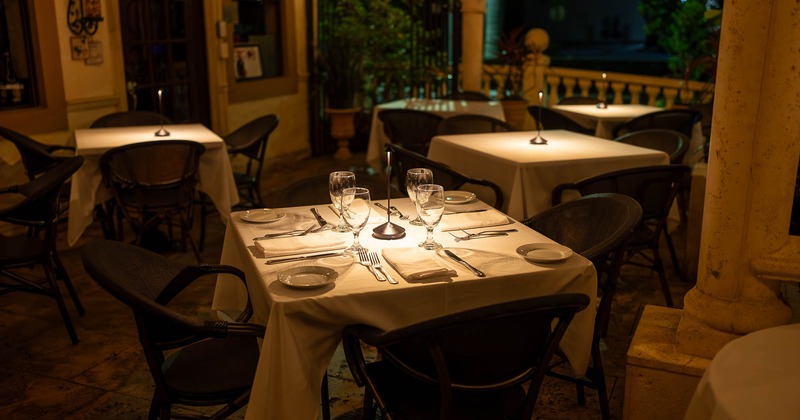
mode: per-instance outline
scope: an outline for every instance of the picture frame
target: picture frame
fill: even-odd
[[[263,77],[263,69],[261,61],[261,56],[260,45],[256,44],[240,44],[233,47],[233,56],[234,74],[237,81],[253,79],[258,79]]]
[[[93,41],[88,42],[89,56],[85,60],[85,65],[98,65],[103,63],[102,41]]]
[[[70,44],[71,56],[72,60],[84,60],[89,58],[89,42],[88,37],[84,36],[71,36],[70,39]]]

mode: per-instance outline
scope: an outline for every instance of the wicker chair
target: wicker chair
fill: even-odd
[[[384,417],[405,419],[506,418],[530,419],[550,360],[574,315],[588,305],[590,299],[584,294],[559,294],[503,303],[447,315],[390,331],[385,331],[366,325],[347,325],[343,334],[343,346],[348,365],[357,384],[365,387],[363,418],[373,418],[375,413],[374,400]],[[361,342],[378,348],[382,360],[367,363],[362,352]]]
[[[65,159],[38,177],[25,184],[7,187],[0,190],[0,194],[19,194],[23,198],[8,206],[0,209],[0,221],[35,229],[28,235],[0,236],[0,294],[15,290],[47,296],[55,300],[73,345],[78,343],[77,335],[56,281],[61,279],[80,315],[85,313],[70,278],[59,257],[56,244],[58,213],[58,199],[62,185],[79,169],[83,162],[84,158],[79,156]],[[16,269],[41,264],[45,277],[44,284],[40,280],[27,278],[25,271]]]
[[[155,387],[148,418],[170,419],[172,405],[179,404],[197,406],[225,405],[210,418],[225,418],[247,404],[260,353],[258,339],[264,337],[265,327],[247,322],[252,313],[249,295],[245,311],[233,322],[203,319],[195,315],[183,314],[167,306],[185,288],[203,276],[224,273],[237,277],[246,285],[244,273],[235,267],[220,265],[185,266],[144,249],[114,241],[102,240],[88,243],[83,249],[83,266],[92,279],[113,296],[132,309],[138,331],[139,338]]]
[[[593,128],[585,128],[567,116],[551,109],[534,105],[528,106],[528,112],[543,130],[550,130],[561,129],[580,133],[584,134],[593,135],[595,131]],[[541,121],[538,121],[541,114]]]
[[[455,190],[466,184],[485,187],[491,190],[494,196],[493,206],[498,209],[502,208],[504,195],[502,191],[498,185],[488,180],[476,179],[459,172],[452,168],[442,163],[431,160],[426,157],[397,145],[387,144],[387,150],[392,153],[392,172],[396,179],[398,188],[403,194],[407,194],[405,182],[405,175],[408,170],[414,168],[427,168],[432,170],[435,183],[443,186],[445,190]]]
[[[690,167],[683,165],[659,165],[620,170],[588,178],[572,183],[561,184],[555,187],[552,193],[552,201],[554,205],[559,204],[564,191],[573,190],[585,195],[600,193],[618,193],[630,196],[638,201],[643,211],[642,222],[637,226],[627,244],[628,257],[624,262],[649,268],[658,273],[662,290],[667,306],[674,307],[660,254],[659,237],[664,234],[676,273],[680,276],[680,269],[671,237],[665,233],[669,212],[685,176],[689,173]],[[631,259],[636,255],[641,256],[645,263]],[[649,251],[653,255],[649,256],[643,251]]]
[[[693,126],[702,120],[702,113],[696,110],[680,109],[672,109],[670,110],[659,111],[639,116],[623,124],[616,126],[613,131],[613,137],[617,138],[624,134],[631,132],[648,129],[668,129],[678,131],[684,134],[688,138],[692,138]]]
[[[438,124],[444,119],[440,116],[429,112],[406,109],[387,109],[379,112],[378,115],[383,124],[385,134],[392,144],[399,145],[407,149],[426,156],[431,140],[436,133]]]
[[[671,164],[681,164],[689,146],[689,139],[682,133],[678,131],[666,129],[647,129],[628,133],[614,139],[616,141],[641,147],[663,151],[669,155]]]
[[[598,276],[598,294],[600,298],[598,302],[592,344],[592,363],[583,380],[551,371],[550,375],[576,383],[579,403],[585,405],[584,386],[596,389],[603,419],[610,419],[610,413],[606,382],[600,348],[600,342],[606,337],[618,278],[628,239],[641,220],[642,212],[641,206],[632,198],[623,194],[592,194],[553,207],[523,221],[522,223],[555,241],[570,248],[593,262]],[[551,368],[567,359],[561,356]]]
[[[103,116],[95,120],[90,126],[90,128],[124,127],[129,126],[142,126],[151,125],[170,124],[174,123],[170,119],[157,113],[148,111],[121,111]]]
[[[241,155],[247,158],[247,164],[244,172],[233,174],[236,184],[240,191],[244,191],[249,202],[244,207],[265,207],[260,190],[260,182],[268,140],[270,136],[278,126],[279,120],[278,115],[270,114],[252,120],[222,138],[228,147],[229,154],[233,157]]]
[[[489,116],[473,114],[461,114],[446,118],[439,123],[436,132],[437,135],[465,134],[480,133],[516,131],[514,127],[505,122]]]

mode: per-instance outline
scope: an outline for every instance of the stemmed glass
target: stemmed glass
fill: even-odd
[[[442,185],[430,184],[418,185],[416,192],[416,207],[418,214],[427,230],[426,241],[418,245],[427,250],[433,250],[442,248],[442,245],[434,241],[433,236],[433,230],[439,223],[443,214],[445,206],[444,191]]]
[[[331,230],[338,232],[347,232],[351,230],[345,222],[342,209],[342,191],[347,188],[355,187],[355,173],[348,171],[335,171],[330,174],[329,179],[329,190],[331,201],[335,209],[339,214],[339,224]]]
[[[406,178],[406,187],[409,198],[414,203],[416,203],[416,189],[419,185],[426,184],[433,184],[433,174],[431,170],[426,168],[412,168],[407,171]],[[418,214],[418,217],[408,223],[417,226],[422,226],[423,222]]]
[[[360,245],[359,238],[360,231],[364,228],[368,220],[370,212],[370,194],[368,189],[359,187],[347,188],[342,191],[342,209],[341,214],[344,214],[344,219],[352,232],[354,237],[353,244],[344,251],[355,255],[361,250],[367,250]]]

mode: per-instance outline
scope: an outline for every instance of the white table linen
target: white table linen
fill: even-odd
[[[323,376],[338,344],[342,330],[347,324],[362,323],[390,330],[439,316],[499,302],[516,300],[531,296],[576,292],[593,296],[596,292],[596,274],[590,262],[577,254],[558,264],[536,264],[528,262],[514,253],[520,244],[552,241],[518,223],[513,226],[521,230],[508,236],[482,239],[456,244],[450,235],[436,230],[434,238],[486,272],[487,278],[479,278],[449,259],[439,258],[438,263],[456,272],[458,276],[408,283],[388,262],[383,265],[400,283],[396,285],[376,281],[365,267],[355,264],[336,279],[335,284],[320,289],[304,290],[292,289],[276,280],[276,273],[295,265],[291,264],[265,265],[265,258],[255,251],[252,239],[264,230],[262,226],[242,222],[233,216],[226,230],[221,262],[239,267],[245,272],[254,308],[253,322],[266,324],[266,333],[246,415],[247,419],[316,419],[319,411],[320,388]],[[584,373],[589,361],[595,310],[588,308],[577,314],[562,341],[562,346],[576,372]],[[361,232],[361,242],[366,247],[381,254],[383,249],[416,247],[425,237],[425,228],[394,220],[406,230],[406,238],[389,241],[375,239],[371,236],[373,225]],[[213,307],[219,311],[235,311],[243,307],[247,295],[240,282],[222,274],[217,281]],[[481,264],[482,260],[469,258],[470,250],[504,255],[504,264]],[[391,201],[405,214],[415,214],[409,199]],[[320,213],[331,223],[337,221],[334,213],[320,204]],[[286,208],[287,213],[306,213],[310,207]]]
[[[223,221],[227,221],[233,204],[238,202],[239,198],[226,148],[222,139],[212,131],[201,124],[177,124],[164,126],[171,134],[166,137],[156,137],[155,132],[159,130],[160,126],[143,126],[81,129],[75,131],[76,154],[85,157],[83,166],[72,176],[67,239],[70,246],[74,245],[93,220],[93,212],[95,205],[112,198],[111,192],[102,185],[102,177],[99,165],[101,155],[112,148],[140,142],[167,140],[189,140],[199,142],[205,146],[206,150],[200,157],[197,188],[207,194],[216,207]]]
[[[498,184],[504,195],[503,212],[518,220],[522,220],[551,207],[551,192],[556,185],[567,182],[573,182],[589,177],[617,170],[650,165],[669,164],[669,156],[664,152],[606,140],[565,130],[543,130],[540,135],[549,141],[547,145],[532,145],[528,141],[536,136],[536,132],[515,132],[438,136],[433,139],[428,155],[430,159],[444,163],[472,177],[489,180]],[[485,201],[488,197],[486,189],[475,188],[475,193]]]
[[[474,101],[439,99],[410,99],[390,102],[374,106],[367,152],[366,161],[370,166],[379,171],[383,168],[381,163],[385,161],[385,144],[390,141],[385,135],[382,121],[378,117],[379,112],[386,109],[410,109],[430,112],[445,118],[456,115],[467,114],[476,114],[489,116],[505,122],[505,116],[500,101]]]
[[[797,358],[800,353],[800,324],[791,324],[757,331],[734,340],[725,345],[714,358],[699,382],[684,418],[686,420],[701,420],[766,419],[777,420],[800,419],[800,365]]]

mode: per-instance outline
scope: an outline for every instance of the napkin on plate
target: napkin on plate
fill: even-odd
[[[494,209],[490,209],[486,211],[481,212],[454,214],[444,214],[440,222],[439,226],[442,231],[456,230],[503,225],[510,223],[509,218],[504,214]]]
[[[447,276],[448,277],[458,276],[456,271],[445,267],[438,263],[430,251],[417,247],[415,248],[387,248],[382,250],[382,255],[390,265],[408,281],[422,280],[430,278]]]
[[[325,232],[308,234],[303,236],[285,237],[266,239],[260,239],[255,241],[255,247],[267,257],[275,257],[319,252],[345,248],[345,239],[350,236],[339,233],[326,231]]]

